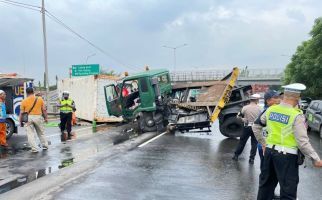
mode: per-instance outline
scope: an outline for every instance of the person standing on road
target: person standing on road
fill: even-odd
[[[64,91],[62,95],[62,99],[59,102],[57,106],[60,108],[60,121],[61,137],[61,141],[65,141],[65,134],[64,132],[66,127],[68,136],[67,139],[70,140],[72,135],[71,132],[72,128],[71,124],[72,120],[73,111],[77,110],[76,109],[74,101],[70,98],[69,97],[69,93],[68,91]]]
[[[243,132],[238,145],[235,151],[234,155],[232,159],[238,162],[238,158],[241,153],[242,153],[245,146],[250,136],[251,138],[251,149],[250,153],[249,162],[250,164],[254,164],[254,160],[256,155],[257,147],[257,141],[254,135],[251,127],[258,116],[260,114],[261,110],[260,106],[258,104],[260,96],[259,94],[252,94],[250,98],[250,104],[247,105],[243,107],[241,111],[238,115],[237,117],[242,119],[242,120],[244,124]]]
[[[5,103],[6,93],[2,90],[0,90],[0,143],[1,147],[2,147],[6,148],[8,145],[6,141],[6,108]]]
[[[40,141],[42,145],[42,150],[47,150],[48,148],[48,143],[45,136],[44,127],[44,122],[48,122],[46,109],[45,104],[42,98],[40,97],[36,97],[34,94],[34,89],[30,87],[26,88],[27,98],[22,101],[21,103],[19,119],[21,123],[22,126],[25,126],[27,134],[28,142],[31,147],[31,152],[35,153],[39,152],[38,151],[35,138],[35,132],[36,132]],[[25,125],[21,121],[23,112],[27,112],[29,113],[28,118],[28,123],[27,121]]]
[[[301,90],[302,91],[306,89],[305,85],[297,83],[284,86],[284,96],[282,102],[278,105],[274,105],[267,109],[265,113],[261,117],[259,121],[254,124],[252,128],[257,139],[263,147],[264,157],[263,167],[259,179],[258,200],[271,200],[274,196],[274,190],[278,182],[280,185],[280,199],[290,199],[295,200],[297,197],[297,187],[299,180],[299,156],[301,152],[312,160],[315,167],[322,167],[322,162],[310,143],[305,125],[305,118],[300,109],[294,108],[299,103]],[[268,138],[266,140],[262,133],[262,128],[266,125],[267,127]]]
[[[268,90],[264,95],[264,109],[262,112],[255,121],[256,122],[253,122],[258,124],[261,116],[270,106],[275,105],[280,103],[280,93],[276,91],[272,90]],[[260,158],[260,168],[262,169],[263,164],[264,156],[261,144],[259,142],[257,145]],[[264,137],[268,136],[267,135],[267,133],[265,129],[263,132]]]

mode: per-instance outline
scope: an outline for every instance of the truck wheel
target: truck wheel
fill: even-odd
[[[244,128],[242,121],[238,119],[235,117],[230,117],[226,119],[225,119],[223,123],[219,125],[220,131],[222,134],[223,135],[230,138],[234,138],[239,137],[241,136],[243,131],[243,126]]]
[[[139,129],[143,132],[141,133],[147,132],[151,132],[156,131],[157,127],[156,129],[156,124],[154,120],[153,121],[152,113],[144,113],[143,116],[142,116],[138,119],[139,121]]]
[[[8,119],[6,119],[6,139],[11,139],[9,138],[13,135],[14,131],[14,124],[12,120]]]

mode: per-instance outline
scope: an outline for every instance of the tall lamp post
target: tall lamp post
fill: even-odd
[[[91,56],[92,57],[96,55],[96,53],[92,53],[94,54],[89,55],[86,57],[86,61],[85,63],[86,65],[88,60]]]
[[[188,45],[186,43],[184,44],[173,47],[164,45],[162,47],[166,48],[171,49],[173,50],[174,60],[174,72],[176,69],[176,51],[177,49]]]

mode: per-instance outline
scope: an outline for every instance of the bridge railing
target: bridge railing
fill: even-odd
[[[180,71],[170,72],[170,76],[171,80],[175,82],[194,81],[202,81],[219,80],[223,78],[232,71],[230,70],[223,70],[215,69],[213,70],[198,70]],[[272,79],[280,79],[283,75],[284,74],[283,69],[241,69],[240,72],[239,79],[263,79],[267,78]]]

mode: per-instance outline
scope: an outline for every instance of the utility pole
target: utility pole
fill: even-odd
[[[45,5],[44,0],[42,0],[42,9],[41,7],[42,17],[43,33],[44,52],[44,56],[45,72],[46,91],[45,96],[45,100],[48,107],[48,101],[49,85],[48,68],[47,53],[47,49],[46,34],[46,30],[45,13]]]

